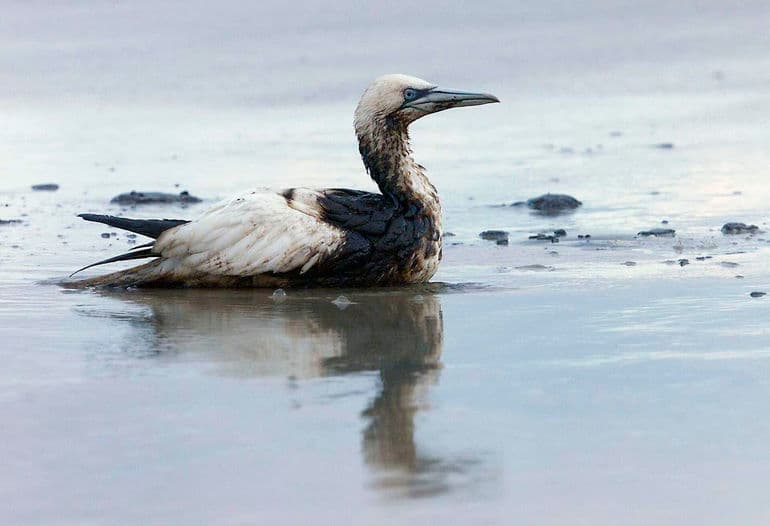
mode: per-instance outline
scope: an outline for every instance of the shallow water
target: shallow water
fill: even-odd
[[[0,21],[0,95],[0,219],[22,219],[22,225],[0,225],[0,417],[5,429],[0,446],[0,521],[11,524],[330,523],[388,524],[439,521],[474,524],[765,524],[770,517],[764,488],[770,475],[768,408],[770,389],[770,300],[749,293],[770,290],[768,235],[723,236],[718,228],[729,220],[767,226],[770,183],[769,9],[765,4],[704,2],[697,6],[547,3],[454,10],[424,2],[410,7],[410,18],[380,7],[303,3],[254,9],[248,3],[132,4],[12,4]],[[249,187],[326,186],[374,188],[362,174],[350,122],[358,93],[374,75],[397,69],[456,87],[494,92],[504,103],[435,115],[413,126],[413,147],[442,194],[446,230],[445,260],[432,285],[391,290],[293,291],[278,299],[269,291],[69,291],[53,283],[76,268],[127,249],[133,240],[73,217],[80,212],[106,212],[145,217],[193,218],[216,199]],[[201,206],[122,209],[108,199],[131,190],[188,191],[207,199]],[[550,218],[504,205],[548,192],[571,193],[585,204],[572,214]],[[509,230],[512,243],[500,247],[477,238],[484,229]],[[560,228],[569,232],[558,244],[527,240],[529,235]],[[677,229],[674,238],[638,238],[637,231],[664,226]],[[31,183],[59,182],[59,192],[31,192]]]

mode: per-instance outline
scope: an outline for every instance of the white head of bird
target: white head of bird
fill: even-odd
[[[414,121],[427,115],[455,107],[472,106],[500,102],[491,94],[444,89],[422,79],[401,74],[391,74],[379,77],[365,90],[355,111],[355,128],[363,161],[370,176],[375,180],[383,194],[389,195],[396,200],[420,200],[428,202],[438,208],[438,199],[434,188],[427,179],[421,166],[412,159],[407,127]]]
[[[424,116],[440,111],[456,107],[480,105],[499,102],[498,98],[490,94],[444,89],[422,79],[401,74],[388,74],[378,78],[368,86],[361,98],[355,113],[355,127],[362,130],[373,122],[391,119],[407,125]]]

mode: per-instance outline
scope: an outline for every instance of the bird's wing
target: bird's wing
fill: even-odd
[[[327,221],[344,229],[355,231],[365,236],[380,236],[384,234],[397,211],[394,203],[383,195],[358,190],[336,189],[329,189],[318,192],[316,199],[316,208],[322,211],[322,217]]]
[[[344,230],[319,219],[319,215],[311,206],[310,195],[315,191],[301,190],[307,193],[307,204],[303,207],[293,207],[286,193],[250,192],[214,206],[198,219],[163,233],[156,241],[153,251],[161,256],[161,265],[167,269],[233,276],[250,276],[268,272],[281,273],[296,271],[304,273],[331,254],[343,244]]]

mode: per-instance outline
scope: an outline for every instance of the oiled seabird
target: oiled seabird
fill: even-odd
[[[499,101],[493,95],[441,89],[422,79],[396,74],[379,77],[366,89],[355,111],[355,129],[363,162],[368,173],[379,187],[381,194],[357,190],[292,188],[277,193],[252,191],[217,204],[196,220],[143,220],[82,213],[83,218],[151,237],[154,241],[124,254],[84,267],[131,259],[154,258],[151,262],[123,271],[70,283],[75,286],[293,287],[300,286],[362,286],[393,285],[426,282],[435,274],[442,256],[441,206],[436,190],[425,175],[425,169],[413,160],[407,128],[412,122],[429,114],[456,107],[480,105]]]

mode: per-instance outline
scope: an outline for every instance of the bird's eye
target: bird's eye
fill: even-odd
[[[404,90],[404,98],[406,101],[410,101],[414,100],[417,96],[417,91],[411,88],[408,88]]]

